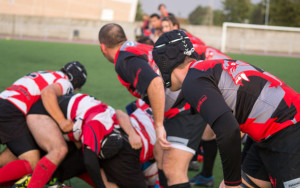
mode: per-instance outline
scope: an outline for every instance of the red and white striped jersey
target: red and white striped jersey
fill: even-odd
[[[93,129],[97,138],[92,142],[98,142],[99,148],[94,149],[100,151],[100,143],[103,138],[107,135],[112,132],[114,126],[119,124],[118,123],[115,116],[115,110],[111,107],[89,95],[79,93],[72,96],[68,104],[67,115],[67,119],[70,119],[76,122],[73,124],[73,131],[64,136],[66,140],[75,141],[81,141],[83,144],[87,138],[84,138],[83,131],[83,126],[92,126]]]
[[[53,72],[55,71],[39,71],[27,75],[19,79],[13,83],[13,85],[8,88],[1,93],[0,94],[0,98],[6,99],[12,103],[22,111],[26,115],[31,107],[36,101],[40,99],[41,91],[50,84],[57,83],[61,86],[62,94],[65,94],[73,92],[73,87],[71,83],[63,72],[59,71]]]
[[[131,123],[132,125],[140,136],[142,140],[143,144],[142,149],[140,155],[140,162],[143,163],[149,160],[154,158],[153,154],[153,150],[156,139],[155,126],[152,115],[152,111],[150,107],[143,100],[139,99],[138,99],[136,103],[137,104],[137,108],[130,116]]]

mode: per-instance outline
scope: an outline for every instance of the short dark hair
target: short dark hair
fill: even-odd
[[[136,41],[143,44],[145,44],[154,46],[154,44],[153,39],[152,41],[149,37],[144,36],[142,37]]]
[[[127,38],[123,29],[121,26],[115,23],[110,23],[105,25],[100,29],[98,37],[100,43],[101,43],[105,45],[110,48],[112,48],[127,40]]]
[[[164,4],[159,4],[158,9],[159,11],[161,7],[164,6],[166,9],[166,5]]]
[[[156,13],[154,13],[150,15],[150,18],[157,17],[159,20],[160,18],[160,16]]]
[[[180,23],[179,22],[174,15],[170,15],[161,19],[163,20],[161,21],[168,21],[172,22],[173,26],[177,25],[179,30],[180,26]]]

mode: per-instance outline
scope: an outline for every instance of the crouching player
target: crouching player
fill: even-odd
[[[105,187],[100,171],[100,166],[105,171],[108,181],[115,183],[119,187],[147,187],[142,171],[141,163],[153,159],[153,145],[156,139],[155,136],[154,125],[151,114],[152,112],[148,105],[141,101],[137,103],[138,108],[133,113],[129,119],[128,115],[121,111],[116,111],[111,107],[88,95],[82,94],[61,95],[58,99],[59,106],[66,118],[75,122],[71,132],[64,134],[64,137],[68,140],[82,143],[83,151],[83,162],[87,171],[95,186],[96,187]],[[42,101],[38,101],[32,107],[27,117],[27,124],[38,124],[42,126],[47,123],[54,123],[42,104]],[[113,129],[119,125],[127,135],[117,131]],[[155,171],[153,177],[157,175]]]

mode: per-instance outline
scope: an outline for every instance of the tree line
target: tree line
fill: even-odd
[[[274,25],[279,26],[300,27],[300,0],[262,0],[260,3],[256,4],[251,3],[251,0],[223,0],[223,10],[213,10],[208,6],[204,7],[199,5],[189,14],[188,19],[184,20],[180,19],[182,21],[186,24],[199,25],[214,25],[219,26],[223,24],[223,22],[249,23],[252,24],[263,24]],[[142,12],[140,4],[138,4],[137,21],[141,14],[142,16]],[[268,17],[266,15],[268,11]]]

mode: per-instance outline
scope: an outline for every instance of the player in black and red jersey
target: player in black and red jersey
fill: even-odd
[[[164,87],[159,76],[158,77],[159,72],[152,58],[152,46],[141,44],[135,42],[127,41],[125,33],[121,26],[117,24],[111,23],[112,24],[107,24],[100,29],[99,38],[101,49],[104,55],[110,62],[114,62],[116,71],[121,82],[133,95],[139,98],[143,98],[147,102],[147,94],[148,94],[156,125],[157,147],[155,156],[158,163],[158,168],[162,170],[161,161],[162,152],[160,148],[164,149],[168,149],[171,147],[179,147],[180,150],[185,150],[186,148],[175,144],[171,145],[166,139],[166,134],[162,122],[164,118],[162,115],[158,116],[156,115],[160,113],[166,111],[165,116],[168,120],[165,122],[167,127],[171,129],[176,125],[180,127],[189,126],[192,124],[197,124],[199,128],[199,132],[203,132],[206,124],[200,116],[193,116],[190,112],[189,107],[184,100],[179,92],[171,92],[170,90],[166,90],[166,106],[164,102],[155,103],[151,101],[151,96],[156,101],[164,101],[165,97]],[[163,171],[159,170],[160,178],[160,185],[167,186],[166,179],[164,178]],[[156,83],[160,84],[157,90],[152,86]],[[159,117],[159,125],[155,119],[155,118]],[[196,151],[189,150],[193,155]]]
[[[47,177],[50,177],[67,152],[67,146],[58,127],[54,126],[41,127],[27,126],[26,119],[27,114],[33,104],[41,98],[48,111],[59,125],[62,130],[67,131],[72,127],[73,122],[64,118],[63,114],[58,106],[57,96],[63,95],[72,92],[76,89],[82,87],[86,80],[86,71],[84,67],[81,63],[75,61],[67,64],[59,71],[40,71],[29,74],[21,78],[15,82],[8,88],[0,94],[0,121],[0,143],[6,144],[12,153],[20,159],[12,162],[0,169],[0,182],[17,179],[34,170],[32,180],[40,186],[47,182]],[[39,152],[35,143],[29,131],[30,129],[38,144],[49,153],[39,161]],[[14,172],[17,167],[18,173]],[[29,151],[28,148],[35,148]]]
[[[213,129],[216,135],[223,165],[224,181],[220,187],[231,186],[238,186],[241,182],[241,169],[240,165],[241,157],[240,149],[241,151],[240,130],[247,134],[256,141],[251,147],[243,162],[242,169],[243,184],[255,187],[279,187],[297,187],[299,184],[300,170],[299,166],[300,142],[299,133],[300,135],[300,95],[280,80],[273,75],[263,70],[241,61],[235,60],[219,60],[197,61],[189,56],[194,49],[189,39],[185,33],[179,30],[175,30],[162,35],[155,45],[153,52],[153,56],[160,70],[165,74],[164,81],[170,83],[170,89],[175,90],[182,89],[185,98],[196,112],[201,114]]]
[[[105,25],[100,29],[99,36],[99,41],[103,55],[112,63],[114,63],[117,74],[120,81],[128,90],[132,95],[145,101],[150,104],[153,111],[153,115],[156,126],[156,130],[163,129],[163,125],[164,115],[163,117],[165,98],[164,87],[162,79],[158,75],[158,70],[152,58],[152,46],[131,41],[128,42],[124,31],[120,25],[111,23]],[[158,139],[164,147],[168,147],[168,143],[161,135]]]

